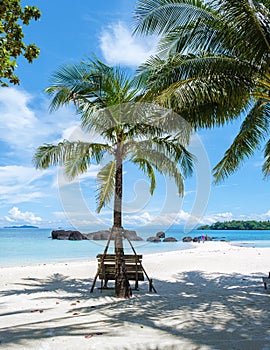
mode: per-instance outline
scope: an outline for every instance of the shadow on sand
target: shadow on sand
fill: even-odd
[[[30,339],[46,339],[65,336],[72,337],[83,336],[93,328],[96,335],[114,337],[116,329],[125,336],[125,325],[134,326],[139,330],[150,329],[169,336],[173,336],[174,341],[171,346],[156,345],[155,349],[182,349],[176,342],[194,344],[188,349],[199,349],[204,347],[208,349],[270,349],[269,342],[270,338],[269,323],[270,299],[269,290],[265,291],[258,275],[245,276],[240,274],[207,276],[200,271],[193,271],[174,276],[175,282],[155,280],[154,283],[158,293],[149,293],[147,283],[142,283],[140,291],[134,292],[134,297],[129,300],[117,299],[113,297],[113,291],[104,291],[100,293],[96,288],[93,294],[88,294],[93,280],[71,279],[61,274],[53,274],[43,281],[36,278],[28,278],[24,280],[24,285],[20,285],[18,289],[0,292],[0,296],[16,296],[23,299],[25,295],[29,297],[45,300],[56,299],[69,303],[77,299],[80,301],[64,312],[62,317],[51,316],[50,309],[44,309],[44,319],[28,323],[25,316],[25,322],[9,327],[8,324],[0,329],[0,347],[7,348],[15,344],[20,345],[26,344]],[[130,347],[120,349],[148,349],[147,343],[142,347],[130,343]],[[2,307],[0,303],[0,318],[7,317],[17,312],[1,312]],[[18,310],[18,314],[29,313],[29,310]],[[78,314],[75,322],[74,313]]]

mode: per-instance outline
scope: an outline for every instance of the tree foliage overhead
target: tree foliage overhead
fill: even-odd
[[[56,109],[74,102],[77,113],[81,116],[82,128],[85,132],[86,141],[70,141],[64,140],[56,145],[46,144],[38,148],[33,159],[37,168],[44,169],[57,164],[64,166],[66,174],[71,180],[80,174],[85,173],[90,165],[94,163],[99,165],[100,169],[97,175],[97,208],[98,212],[113,199],[113,226],[115,253],[115,296],[126,298],[131,297],[130,286],[126,274],[122,233],[123,169],[125,161],[131,162],[139,168],[149,179],[150,184],[149,189],[152,195],[156,186],[155,171],[164,174],[175,181],[179,194],[184,195],[183,178],[193,172],[193,156],[184,148],[189,142],[190,133],[185,122],[180,133],[181,122],[179,118],[173,123],[170,112],[152,104],[137,103],[140,92],[133,79],[129,78],[125,71],[116,67],[110,67],[95,58],[75,65],[68,65],[59,69],[52,77],[52,85],[45,90],[52,96],[51,109]],[[177,132],[169,134],[176,122]],[[168,119],[173,124],[169,127]],[[101,142],[94,142],[97,138]],[[106,153],[108,158],[104,159]]]
[[[8,82],[12,84],[19,84],[20,80],[14,73],[16,66],[16,59],[20,56],[24,56],[26,60],[30,63],[39,56],[40,49],[34,44],[25,44],[24,40],[23,25],[25,26],[29,25],[31,20],[38,20],[42,14],[36,6],[26,6],[23,8],[20,0],[0,0],[0,17],[1,21],[0,26],[0,84],[3,86],[7,86]]]
[[[250,157],[262,144],[266,144],[265,149],[265,162],[262,169],[265,176],[270,174],[270,142],[269,138],[270,126],[269,120],[270,90],[270,71],[269,67],[270,47],[270,10],[269,1],[265,0],[214,0],[210,1],[192,0],[138,0],[135,15],[136,24],[135,33],[140,34],[155,34],[160,36],[159,49],[158,55],[150,58],[147,62],[140,67],[139,76],[140,81],[149,86],[146,97],[153,98],[162,105],[173,109],[192,124],[194,128],[211,127],[224,124],[231,120],[244,116],[244,120],[239,131],[231,145],[214,169],[215,182],[221,181],[238,169],[246,158]]]
[[[65,166],[66,175],[71,179],[82,173],[86,172],[92,162],[100,164],[105,153],[109,153],[114,159],[101,169],[97,176],[98,184],[98,193],[97,197],[98,211],[107,204],[113,194],[117,148],[121,147],[119,153],[122,161],[127,160],[134,164],[147,175],[150,180],[150,189],[151,195],[155,188],[155,181],[154,170],[174,179],[180,195],[184,193],[184,178],[192,173],[193,165],[193,157],[185,148],[189,142],[190,132],[187,124],[180,119],[173,121],[173,114],[157,106],[138,102],[140,90],[136,88],[135,80],[130,78],[123,69],[116,67],[110,67],[95,59],[72,65],[66,65],[52,75],[52,85],[45,91],[52,96],[51,110],[56,110],[63,106],[73,102],[82,121],[82,128],[86,133],[95,132],[102,137],[105,143],[96,143],[91,141],[91,134],[89,134],[89,142],[70,142],[65,140],[57,145],[44,145],[38,148],[34,158],[35,165],[39,168],[46,168],[52,165],[60,164]]]

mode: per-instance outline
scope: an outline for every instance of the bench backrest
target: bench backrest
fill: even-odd
[[[138,264],[142,262],[142,255],[124,255],[125,264],[127,265],[130,264]],[[101,263],[103,258],[104,258],[103,262],[104,262],[104,264],[110,263],[114,263],[115,261],[115,254],[107,254],[106,253],[105,258],[102,253],[97,255],[98,263]]]

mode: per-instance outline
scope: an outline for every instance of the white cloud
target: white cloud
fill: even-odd
[[[1,200],[2,204],[14,204],[24,202],[30,202],[38,198],[44,197],[45,193],[41,190],[37,184],[37,181],[48,175],[52,173],[52,170],[38,171],[32,167],[27,167],[15,165],[13,166],[6,166],[0,167],[0,192]],[[48,187],[46,187],[46,193],[48,193]]]
[[[48,143],[53,142],[60,137],[60,135],[65,133],[65,129],[69,128],[77,122],[74,113],[70,110],[64,108],[61,110],[52,114],[48,114],[48,109],[49,101],[44,98],[38,109],[34,110],[31,106],[36,97],[19,88],[8,87],[0,90],[0,140],[10,147],[13,150],[17,150],[16,157],[22,157],[26,154],[31,157],[35,148],[44,143]]]
[[[226,212],[222,213],[217,213],[209,215],[204,216],[201,220],[201,223],[207,224],[211,224],[220,221],[228,221],[233,220],[235,219],[234,215],[230,212]]]
[[[157,40],[153,38],[136,38],[132,36],[131,32],[126,25],[122,22],[118,22],[110,25],[101,33],[100,40],[100,46],[104,57],[108,64],[113,65],[118,65],[120,64],[132,67],[136,67],[142,63],[148,58],[155,53],[155,48]]]
[[[28,184],[32,182],[45,174],[41,171],[37,171],[34,167],[26,167],[17,165],[13,165],[11,166],[6,166],[0,167],[0,180],[1,184],[10,185],[12,186],[18,184]],[[44,172],[48,173],[48,170]]]
[[[270,211],[269,209],[266,213],[262,214],[261,215],[262,220],[269,220],[270,218]]]
[[[207,224],[212,224],[219,221],[222,222],[226,221],[239,220],[246,221],[250,220],[254,220],[261,221],[270,220],[270,210],[266,211],[268,212],[262,213],[256,213],[246,214],[236,215],[230,212],[216,213],[207,215],[202,218],[200,223]]]
[[[167,227],[169,227],[174,224],[184,225],[187,221],[191,219],[191,217],[189,213],[184,211],[185,210],[181,210],[178,212],[165,213],[157,214],[152,214],[146,211],[145,210],[142,214],[132,215],[123,215],[123,218],[125,225],[132,226],[139,226],[148,225],[157,226],[161,226],[165,229]]]
[[[8,212],[9,216],[6,216],[5,219],[9,222],[15,222],[24,223],[37,224],[42,222],[42,218],[35,216],[35,214],[31,212],[25,211],[26,212],[22,212],[16,207],[14,207]]]

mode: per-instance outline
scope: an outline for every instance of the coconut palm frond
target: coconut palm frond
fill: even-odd
[[[50,106],[50,110],[56,110],[60,107],[69,104],[72,100],[78,107],[80,102],[91,99],[95,99],[99,97],[98,95],[99,89],[99,80],[97,76],[88,71],[86,66],[83,64],[79,64],[75,65],[67,65],[59,68],[51,77],[52,85],[44,91],[53,96],[52,101]]]
[[[78,175],[86,172],[92,161],[99,164],[105,152],[110,150],[110,147],[107,145],[95,143],[75,142],[73,152],[66,161],[64,165],[65,165],[65,172],[70,179],[74,178]]]
[[[230,34],[224,41],[231,46],[234,45],[238,56],[241,52],[244,57],[256,62],[263,60],[267,60],[267,54],[270,50],[270,44],[269,27],[270,23],[269,18],[270,13],[268,8],[261,6],[260,2],[246,0],[242,1],[234,0],[227,0],[223,1],[213,2],[217,4],[217,9],[222,15],[223,23],[230,23],[232,29]]]
[[[270,173],[270,140],[267,141],[269,142],[267,142],[264,150],[264,154],[265,160],[263,165],[262,168],[263,173],[265,178],[269,178],[268,177]]]
[[[176,27],[183,27],[186,23],[187,20],[193,22],[199,19],[211,19],[211,13],[209,13],[209,6],[204,1],[196,0],[182,0],[184,1],[176,0],[139,0],[135,9],[135,13],[134,17],[135,21],[135,27],[134,34],[155,34],[160,35],[165,33]],[[178,16],[180,12],[184,16]]]
[[[42,169],[46,169],[50,166],[59,164],[60,165],[64,165],[65,162],[73,155],[74,149],[74,144],[71,142],[65,140],[65,141],[59,143],[58,145],[46,144],[43,145],[38,148],[33,158],[33,162],[36,168]]]
[[[79,174],[84,173],[93,160],[98,164],[101,160],[104,153],[110,149],[109,145],[99,144],[94,144],[82,142],[70,142],[65,140],[57,145],[46,144],[38,148],[34,156],[33,161],[36,167],[44,169],[52,165],[64,165],[67,176],[71,179],[75,177]]]
[[[269,112],[270,92],[269,66],[270,44],[270,0],[220,0],[206,1],[202,4],[196,1],[160,0],[139,0],[135,15],[136,27],[134,31],[138,34],[154,34],[161,35],[158,49],[160,55],[152,57],[138,69],[137,84],[143,86],[144,95],[143,101],[153,101],[162,106],[173,110],[190,124],[193,130],[221,126],[241,116],[245,116],[241,129],[232,144],[214,170],[215,182],[221,181],[238,169],[244,160],[252,155],[267,135],[269,128]],[[269,174],[270,165],[270,140],[265,147],[265,162],[263,166],[263,172],[266,178]]]
[[[178,138],[172,138],[170,135],[165,137],[155,137],[149,141],[144,141],[138,142],[135,147],[141,152],[147,153],[150,152],[156,152],[157,156],[159,154],[163,156],[167,157],[173,161],[179,166],[185,177],[190,176],[193,172],[193,167],[195,159],[194,155],[189,152],[184,145],[180,143]]]
[[[156,182],[155,173],[153,168],[150,163],[150,162],[143,158],[135,157],[132,160],[133,163],[139,166],[140,170],[142,170],[148,177],[150,181],[150,193],[152,196],[156,187]]]
[[[225,153],[223,159],[215,166],[214,170],[215,184],[223,180],[231,174],[233,173],[240,167],[243,160],[251,156],[258,147],[261,141],[265,138],[267,133],[269,129],[269,118],[266,112],[267,106],[260,104],[259,100],[254,107],[250,112],[243,122],[239,133],[238,133],[229,149]]]
[[[107,163],[99,172],[97,176],[97,181],[98,185],[97,194],[96,198],[98,203],[97,212],[99,213],[102,208],[107,204],[108,204],[112,197],[114,192],[115,184],[115,179],[116,165],[115,161],[110,161],[112,162]]]
[[[165,174],[163,175],[168,176],[174,180],[177,187],[180,195],[183,195],[184,191],[183,176],[181,172],[178,167],[178,164],[172,158],[170,159],[167,155],[152,148],[146,146],[145,142],[141,143],[137,143],[134,147],[131,157],[130,156],[132,163],[134,159],[143,159],[151,165],[155,169],[160,173]]]
[[[146,100],[154,100],[159,104],[167,108],[171,108],[182,117],[198,114],[194,119],[188,117],[186,121],[193,121],[202,128],[206,120],[206,127],[212,127],[216,120],[218,125],[223,124],[228,120],[239,116],[239,111],[245,108],[250,98],[250,89],[254,81],[251,67],[244,63],[228,57],[211,55],[206,53],[199,56],[189,55],[177,55],[164,61],[153,58],[140,68],[139,75],[148,76],[148,90],[145,95]],[[212,123],[207,123],[210,117]]]

